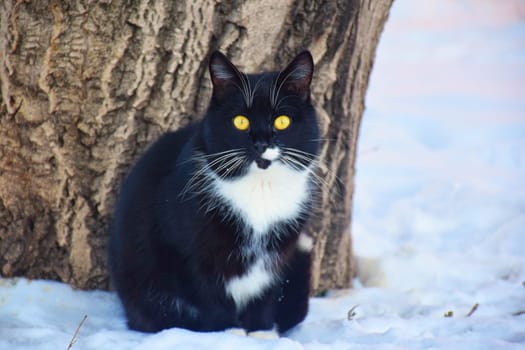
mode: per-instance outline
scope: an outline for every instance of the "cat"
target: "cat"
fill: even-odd
[[[132,168],[122,185],[116,203],[109,241],[109,265],[112,283],[123,305],[129,328],[145,332],[156,332],[166,328],[179,327],[197,331],[212,331],[239,329],[246,332],[269,331],[282,334],[303,321],[308,311],[312,239],[302,232],[314,205],[319,146],[319,128],[315,110],[311,102],[310,89],[314,67],[312,56],[308,51],[301,52],[283,71],[254,74],[243,74],[221,53],[216,50],[208,61],[213,90],[208,109],[202,119],[176,131],[166,133],[150,146]]]

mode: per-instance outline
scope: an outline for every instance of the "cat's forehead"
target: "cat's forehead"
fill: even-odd
[[[273,86],[277,78],[278,74],[277,72],[264,72],[266,73],[252,74],[247,74],[248,81],[251,89],[256,93],[263,94],[268,94],[270,90]]]
[[[248,110],[269,111],[274,108],[274,101],[277,96],[275,96],[277,89],[275,83],[278,77],[278,72],[266,72],[268,73],[252,74],[247,74],[248,85],[247,90],[249,90],[248,95],[252,96],[246,103]]]

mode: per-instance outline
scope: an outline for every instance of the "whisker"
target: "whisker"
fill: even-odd
[[[294,97],[290,95],[291,96],[285,96],[278,101],[277,106],[273,107],[277,110],[278,110],[283,102],[284,101],[288,98]]]
[[[181,165],[186,163],[195,161],[197,159],[206,159],[225,154],[238,151],[243,151],[241,150],[243,149],[239,148],[237,149],[233,149],[219,152],[210,154],[207,155],[200,151],[195,152],[195,154],[190,158],[184,161],[179,162],[175,165]]]
[[[289,166],[293,168],[294,170],[301,171],[305,169],[304,165],[300,164],[300,166],[291,160],[292,159],[286,156],[282,156],[281,158],[284,163]]]
[[[275,94],[275,97],[273,98],[274,102],[277,97],[278,97],[282,87],[283,87],[285,83],[289,78],[291,76],[298,70],[301,68],[299,67],[295,67],[292,71],[287,74],[281,82]],[[281,73],[282,72],[280,72],[275,82],[276,85],[278,83]],[[275,104],[273,102],[271,106],[275,108]]]
[[[234,158],[230,159],[224,163],[218,168],[215,171],[221,179],[224,179],[232,170],[232,169],[238,162],[244,160],[241,158]],[[220,173],[226,168],[226,172],[223,174]]]
[[[206,155],[203,154],[202,156],[206,158],[208,158],[220,155],[234,152],[243,151],[242,147],[237,149],[232,149],[215,153],[210,154]]]
[[[232,66],[235,72],[241,83],[242,87],[235,83],[233,83],[240,91],[244,98],[245,102],[248,107],[252,107],[249,101],[250,89],[249,84],[249,80],[246,75],[246,74],[241,72],[234,66]]]
[[[282,147],[283,150],[288,153],[291,153],[299,155],[310,160],[318,159],[318,155],[311,153],[307,152],[292,148],[284,147]]]
[[[251,98],[250,103],[253,104],[253,100],[255,96],[257,90],[262,80],[262,78],[259,78],[256,83],[254,88],[251,92]]]
[[[232,83],[241,93],[246,104],[248,105],[248,97],[245,92],[244,87],[244,86],[242,87],[235,83]]]
[[[233,152],[221,156],[214,160],[208,163],[207,164],[205,160],[203,163],[204,163],[202,167],[196,173],[195,171],[194,177],[200,175],[204,172],[208,170],[215,165],[225,160],[236,156],[242,153],[243,152]]]
[[[252,107],[251,106],[251,98],[250,100],[251,94],[251,87],[250,82],[246,74],[245,73],[241,73],[241,79],[243,86],[245,90],[246,102],[248,108]]]
[[[189,192],[198,193],[202,193],[206,186],[204,186],[209,180],[205,174],[212,169],[215,165],[222,163],[219,167],[220,168],[224,167],[224,163],[229,164],[233,164],[233,162],[239,155],[243,154],[243,151],[237,150],[231,150],[223,152],[218,152],[211,155],[211,156],[215,156],[220,155],[209,163],[207,159],[210,155],[204,156],[197,156],[191,159],[196,162],[196,165],[200,163],[200,168],[197,169],[192,175],[179,195],[182,199]]]
[[[314,170],[292,158],[288,157],[283,157],[284,162],[298,171],[308,170],[311,178],[312,183],[316,186],[314,188],[318,190],[318,192],[314,191],[312,194],[315,199],[315,193],[320,194],[324,191],[328,192],[330,188],[329,184],[317,174]]]
[[[282,148],[286,150],[303,154],[311,156],[312,158],[316,158],[320,156],[319,155],[314,153],[303,151],[296,148],[287,147],[283,146]]]
[[[296,149],[292,148],[283,147],[283,151],[284,149],[286,153],[292,154],[298,158],[302,158],[298,154],[304,154],[306,157],[303,158],[305,160],[309,160],[309,158],[307,158],[312,156],[311,161],[316,163],[316,166],[320,168],[321,163],[317,155],[316,155]],[[344,182],[334,172],[326,167],[321,168],[325,171],[336,180],[338,186],[343,186]]]
[[[228,176],[235,171],[243,166],[247,160],[242,158],[238,158],[235,163],[231,165],[229,169],[228,168],[225,174],[224,173],[224,178]]]
[[[339,140],[336,138],[318,138],[314,139],[310,139],[309,141],[325,141],[334,142]]]
[[[292,166],[295,170],[304,170],[308,169],[312,177],[312,181],[318,186],[325,191],[329,191],[331,187],[329,183],[306,165],[302,163],[298,160],[293,158],[292,156],[302,159],[306,160],[310,160],[312,165],[317,169],[319,164],[317,160],[313,160],[300,154],[292,154],[289,150],[282,159],[286,161],[288,165]],[[303,152],[306,153],[308,152]]]

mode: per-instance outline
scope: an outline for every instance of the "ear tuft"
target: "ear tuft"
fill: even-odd
[[[283,85],[286,90],[296,94],[304,100],[308,99],[310,95],[310,86],[312,79],[314,67],[313,58],[309,51],[303,51],[295,57],[293,61],[279,74],[278,85]]]
[[[209,67],[210,75],[213,86],[213,94],[216,96],[222,96],[227,88],[240,84],[239,83],[239,72],[235,66],[231,63],[225,55],[218,51],[214,51],[210,58]]]

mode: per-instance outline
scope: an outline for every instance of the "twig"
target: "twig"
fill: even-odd
[[[80,322],[74,333],[72,338],[67,348],[67,350],[70,350],[76,341],[76,338],[78,334],[80,329],[84,323],[88,316],[86,315],[85,314],[83,318]]]
[[[519,316],[525,314],[525,310],[521,310],[521,311],[516,312],[511,315],[515,316]]]
[[[13,110],[14,111],[8,114],[13,118],[15,117],[21,108],[24,101],[23,97],[20,101],[20,102],[17,107]]]
[[[478,309],[479,305],[478,303],[475,303],[467,314],[466,317],[468,317],[472,316],[473,313]]]
[[[356,305],[354,306],[349,310],[347,314],[347,318],[348,320],[352,320],[356,315],[355,311],[358,307],[360,305]]]

